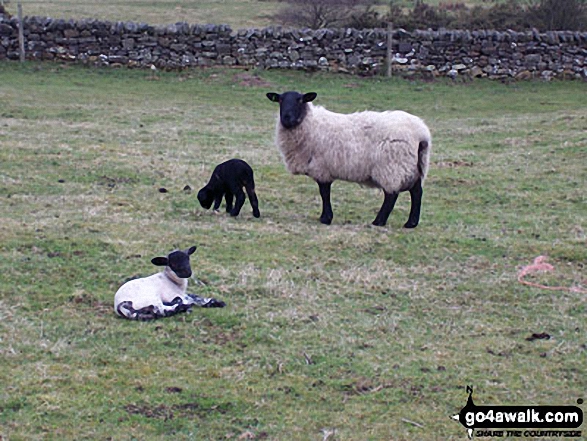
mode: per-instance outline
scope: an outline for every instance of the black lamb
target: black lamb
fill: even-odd
[[[238,159],[232,159],[216,166],[209,181],[198,193],[198,200],[203,208],[209,209],[214,201],[214,211],[219,209],[223,196],[226,201],[226,211],[232,216],[238,216],[246,198],[243,188],[244,187],[248,196],[251,205],[253,209],[253,216],[259,219],[260,215],[258,204],[258,200],[255,191],[255,186],[253,172],[252,168],[245,161]],[[233,208],[233,195],[235,198],[235,204]]]

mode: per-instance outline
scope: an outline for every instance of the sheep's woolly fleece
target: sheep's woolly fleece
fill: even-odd
[[[549,286],[524,280],[525,277],[530,274],[540,272],[551,272],[555,270],[554,266],[548,263],[547,262],[547,257],[542,255],[535,258],[532,264],[522,267],[518,274],[518,281],[523,284],[526,285],[543,289],[561,291],[568,291],[578,293],[583,293],[587,294],[587,290],[577,286],[566,287],[562,286]]]
[[[402,111],[393,111],[379,112],[367,111],[349,114],[341,114],[329,111],[323,107],[308,103],[307,113],[302,123],[294,129],[285,129],[281,124],[278,116],[276,127],[276,140],[287,168],[292,174],[305,174],[320,182],[331,182],[337,179],[366,184],[372,183],[390,193],[404,191],[418,177],[424,182],[428,169],[431,144],[431,135],[426,125],[420,118]],[[418,168],[418,146],[421,141],[427,141],[426,153],[421,157],[421,176],[414,176],[415,172]],[[366,150],[365,145],[373,147]]]

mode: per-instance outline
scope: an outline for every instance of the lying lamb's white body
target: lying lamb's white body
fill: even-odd
[[[162,272],[143,278],[131,280],[122,285],[115,294],[114,305],[115,312],[122,317],[135,320],[149,320],[168,316],[187,311],[194,305],[205,307],[221,307],[225,306],[224,302],[211,298],[205,298],[186,293],[188,281],[192,274],[189,256],[195,252],[196,245],[184,251],[174,251],[166,257],[155,257],[150,261],[157,266],[164,266],[165,268]]]
[[[281,153],[287,168],[292,174],[305,174],[320,182],[332,182],[339,179],[381,188],[389,193],[393,193],[408,190],[417,179],[424,180],[428,172],[431,144],[431,135],[427,126],[420,118],[402,111],[391,111],[381,112],[367,111],[350,114],[341,114],[333,112],[309,102],[306,115],[301,123],[293,129],[285,129],[278,118],[276,129],[276,143]],[[420,142],[425,142],[424,152],[420,147]]]
[[[164,271],[158,273],[144,278],[136,279],[127,282],[119,288],[115,295],[114,306],[116,313],[124,317],[132,319],[138,318],[136,313],[121,305],[124,302],[132,301],[132,309],[137,310],[152,307],[153,315],[162,317],[168,315],[177,309],[177,303],[169,306],[163,303],[171,304],[178,296],[183,304],[193,304],[194,302],[186,293],[188,283],[188,279],[179,278],[168,266]]]

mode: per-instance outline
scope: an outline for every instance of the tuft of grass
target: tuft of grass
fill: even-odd
[[[284,72],[247,72],[257,80],[243,82],[243,71],[205,70],[161,74],[155,83],[142,71],[89,69],[73,66],[0,64],[0,319],[0,384],[0,437],[8,439],[246,439],[297,440],[320,439],[334,430],[334,439],[463,439],[463,428],[449,418],[465,404],[464,385],[474,385],[478,404],[574,404],[585,389],[585,294],[569,291],[553,292],[520,285],[516,273],[538,255],[548,255],[557,272],[531,276],[549,285],[586,286],[585,194],[587,147],[584,84],[572,82],[500,84],[479,81],[462,85]],[[425,188],[421,226],[411,232],[401,228],[409,213],[409,198],[402,194],[386,228],[370,227],[383,198],[378,191],[339,181],[333,185],[334,221],[329,228],[318,223],[320,206],[317,186],[309,178],[289,176],[272,141],[277,109],[263,95],[293,89],[318,92],[318,103],[336,111],[403,109],[423,117],[433,131],[432,165]],[[190,290],[228,302],[224,310],[202,310],[150,323],[136,323],[117,318],[111,308],[115,291],[127,278],[154,273],[150,258],[187,245],[199,245],[192,261],[198,284],[190,283]],[[254,219],[247,204],[238,219],[200,209],[195,196],[217,163],[232,157],[244,158],[255,170],[262,218]],[[530,335],[547,332],[550,340],[527,341]]]

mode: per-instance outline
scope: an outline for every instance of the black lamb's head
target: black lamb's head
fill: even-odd
[[[280,120],[283,127],[287,129],[292,129],[301,124],[305,117],[307,112],[307,103],[313,101],[317,96],[317,94],[313,92],[303,94],[294,91],[290,91],[282,94],[272,93],[267,93],[267,98],[272,101],[280,104]]]
[[[209,209],[211,206],[214,200],[214,196],[213,192],[208,189],[209,188],[203,187],[198,193],[197,197],[200,204],[204,209]]]

